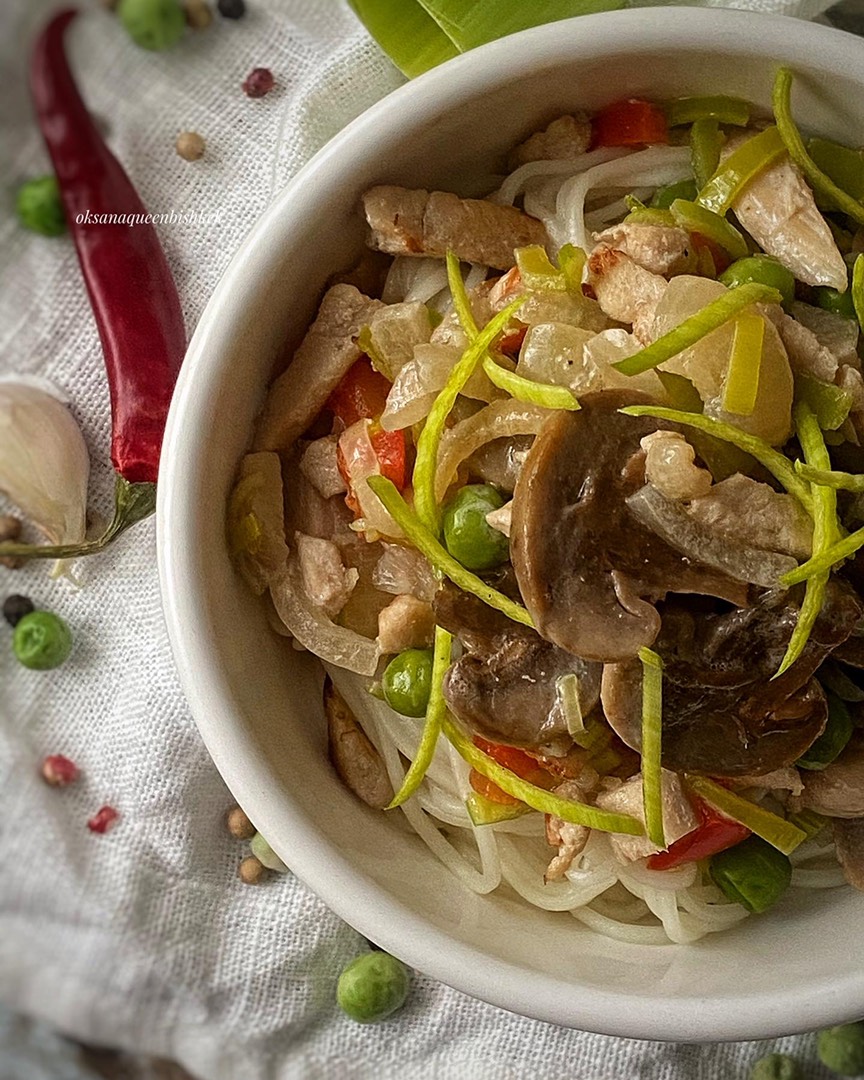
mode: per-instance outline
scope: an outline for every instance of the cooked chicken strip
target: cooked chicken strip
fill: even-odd
[[[619,321],[632,324],[635,336],[644,343],[649,340],[655,310],[668,285],[664,278],[645,269],[622,252],[601,243],[593,250],[588,261],[589,279],[601,308],[608,316]]]
[[[592,132],[590,121],[584,114],[577,115],[564,115],[551,122],[544,131],[535,133],[513,150],[510,156],[510,165],[512,169],[532,161],[541,160],[564,160],[577,157],[586,152],[591,142]]]
[[[363,199],[365,214],[372,233],[367,241],[371,247],[393,255],[444,256],[451,249],[461,260],[508,270],[514,265],[514,248],[547,243],[546,229],[541,222],[510,206],[502,206],[485,200],[463,199],[452,193],[409,189],[393,186],[378,186],[367,192]]]
[[[621,222],[594,236],[596,241],[623,253],[644,269],[659,275],[669,275],[694,272],[695,261],[692,243],[688,234],[684,229],[674,226]]]

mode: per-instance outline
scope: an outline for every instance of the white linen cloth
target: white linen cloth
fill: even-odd
[[[333,998],[338,971],[367,944],[290,874],[251,889],[236,878],[244,846],[226,836],[222,817],[232,800],[207,756],[180,692],[162,622],[151,521],[137,527],[102,557],[77,563],[81,587],[49,579],[44,565],[0,574],[0,596],[21,591],[69,620],[77,641],[70,661],[52,673],[25,671],[11,655],[9,627],[0,624],[0,831],[4,872],[0,884],[0,1002],[82,1040],[175,1059],[201,1080],[247,1080],[379,1077],[569,1080],[705,1080],[743,1076],[767,1046],[672,1046],[585,1034],[523,1019],[471,999],[418,974],[406,1008],[387,1023],[361,1027],[340,1014]],[[151,212],[214,214],[213,221],[161,227],[161,237],[179,286],[190,333],[237,246],[277,189],[341,126],[403,81],[341,0],[248,0],[248,15],[235,23],[219,18],[168,53],[147,53],[135,47],[110,13],[90,6],[71,31],[71,52],[85,96]],[[50,378],[67,393],[85,430],[93,461],[93,506],[107,512],[111,488],[108,396],[97,335],[70,238],[39,238],[17,226],[9,192],[49,168],[26,91],[26,45],[51,0],[2,0],[0,10],[0,372],[29,372]],[[60,1062],[54,1037],[35,1048],[7,1012],[0,1015],[0,1080],[34,1080],[81,1075]],[[82,767],[82,781],[66,790],[49,789],[37,775],[40,760],[64,752]],[[814,17],[826,6],[824,0],[741,0],[740,6]],[[240,83],[256,65],[272,68],[279,88],[262,100],[247,100]],[[174,154],[173,139],[181,129],[198,130],[208,142],[205,158],[189,164]],[[122,818],[107,836],[88,833],[85,821],[105,802],[117,807]],[[814,1063],[812,1039],[781,1041]],[[809,1077],[828,1076],[814,1064]]]

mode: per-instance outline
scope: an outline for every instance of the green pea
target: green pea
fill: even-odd
[[[817,1047],[819,1058],[828,1069],[843,1076],[858,1076],[864,1073],[864,1022],[860,1021],[830,1028],[819,1033],[817,1041]]]
[[[72,648],[72,637],[70,629],[64,620],[55,614],[47,611],[34,611],[22,618],[15,627],[13,635],[13,649],[18,659],[25,667],[36,670],[49,670],[60,666],[68,657]]]
[[[841,292],[829,286],[820,286],[813,289],[813,298],[816,306],[853,321],[857,318],[851,293],[851,289]]]
[[[473,484],[462,487],[444,506],[442,522],[445,545],[450,554],[469,570],[475,571],[492,569],[509,558],[509,542],[506,536],[488,524],[486,514],[504,505],[504,499],[494,486],[484,484]]]
[[[751,836],[743,842],[712,857],[710,864],[710,876],[728,898],[742,905],[751,913],[761,913],[771,907],[787,889],[791,881],[792,867],[788,857],[759,837]]]
[[[288,872],[288,867],[274,851],[260,832],[256,832],[250,841],[250,851],[265,867],[275,872],[284,873]]]
[[[48,175],[25,182],[18,191],[16,201],[16,209],[20,222],[28,229],[45,236],[54,237],[63,234],[66,229],[66,220],[56,176]]]
[[[696,184],[694,180],[682,180],[656,190],[649,206],[661,209],[669,209],[673,201],[677,199],[683,199],[689,201],[695,201],[698,193]]]
[[[755,1062],[751,1070],[749,1080],[803,1080],[803,1074],[797,1061],[789,1055],[777,1052],[768,1055]]]
[[[175,45],[184,33],[186,22],[183,9],[177,0],[121,0],[117,9],[117,16],[136,45],[152,51],[159,51],[167,49]]]
[[[409,976],[406,968],[399,960],[385,952],[376,951],[361,956],[349,963],[340,976],[337,985],[337,1003],[349,1017],[360,1023],[369,1023],[384,1019],[400,1008],[404,1003],[409,989]]]
[[[383,674],[381,683],[384,699],[391,708],[403,715],[413,717],[421,717],[425,715],[430,695],[433,657],[432,651],[428,649],[408,649],[398,654],[387,666]]]
[[[784,305],[790,304],[795,299],[795,279],[792,273],[775,258],[763,254],[759,254],[738,259],[719,275],[718,280],[730,288],[753,282],[771,286],[781,292]]]
[[[850,713],[843,701],[830,692],[827,696],[828,702],[828,717],[825,729],[822,733],[795,764],[809,770],[822,770],[837,758],[850,740],[854,726]]]

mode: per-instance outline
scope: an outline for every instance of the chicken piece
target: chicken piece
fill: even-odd
[[[621,222],[593,236],[596,242],[623,253],[644,269],[659,275],[670,275],[695,272],[696,266],[695,254],[689,234],[681,227]]]
[[[740,222],[764,251],[781,261],[798,279],[811,285],[828,285],[840,291],[846,291],[848,280],[847,267],[826,222],[816,205],[813,193],[796,166],[784,155],[752,179],[732,203],[732,207]],[[743,141],[732,139],[727,144],[727,153],[736,149]]]
[[[303,588],[312,603],[323,610],[328,617],[332,618],[340,612],[345,605],[359,578],[357,568],[345,568],[340,550],[332,541],[309,536],[298,532],[294,536]]]
[[[859,332],[857,321],[800,301],[793,301],[788,312],[802,325],[814,333],[819,343],[827,348],[836,358],[839,364],[848,364],[860,370],[861,364],[857,351]]]
[[[669,285],[663,277],[640,266],[627,255],[605,244],[599,244],[592,252],[588,261],[588,280],[593,289],[601,309],[610,317],[621,322],[632,324],[634,334],[640,342],[647,343],[650,339],[655,310]]]
[[[588,827],[568,822],[554,815],[547,814],[545,819],[546,839],[548,844],[559,849],[557,854],[550,862],[544,876],[544,882],[560,880],[584,848],[590,835],[590,831]],[[578,779],[568,779],[553,790],[556,795],[576,801],[583,802],[595,792],[599,784],[599,777],[593,769],[588,767],[582,769]]]
[[[712,487],[708,493],[691,501],[688,510],[698,522],[733,540],[761,550],[783,552],[805,560],[812,551],[812,521],[797,499],[791,495],[778,493],[768,485],[741,474],[736,473]]]
[[[852,402],[850,412],[850,418],[856,434],[859,438],[864,438],[864,380],[860,371],[849,365],[842,365],[839,370],[835,381],[837,385],[851,396]]]
[[[662,795],[664,835],[668,846],[698,827],[699,821],[676,773],[662,769]],[[632,778],[614,789],[600,794],[595,801],[598,808],[618,813],[626,814],[644,822],[642,779],[641,775]],[[621,834],[611,834],[610,839],[615,852],[622,862],[631,862],[661,851],[646,835],[640,837]]]
[[[822,344],[811,330],[781,310],[779,316],[774,319],[789,360],[793,372],[797,374],[806,374],[826,382],[833,382],[838,369],[838,360],[826,346]],[[776,307],[773,314],[778,315]]]
[[[811,771],[803,775],[804,790],[800,798],[800,808],[813,810],[826,816],[846,819],[864,817],[864,746],[859,742],[848,745],[836,760],[821,771]]]
[[[490,512],[486,516],[486,521],[490,526],[509,538],[512,521],[512,499],[499,508]]]
[[[305,448],[300,459],[299,466],[300,470],[324,499],[346,492],[347,488],[338,466],[338,436],[330,435],[310,442]]]
[[[583,113],[574,115],[564,115],[554,120],[543,130],[532,135],[511,152],[509,160],[510,169],[514,169],[531,161],[546,160],[564,160],[577,157],[586,152],[590,144],[592,136],[591,123]]]
[[[434,572],[425,557],[415,549],[396,544],[384,544],[382,553],[373,572],[372,579],[373,584],[378,590],[395,595],[403,595],[410,594],[422,600],[431,601],[438,587],[438,582]]]
[[[316,317],[286,370],[271,386],[255,436],[255,450],[287,450],[306,430],[324,406],[330,394],[348,370],[362,355],[355,341],[361,329],[383,305],[380,301],[368,298],[351,285],[342,284],[331,287],[323,298]]]
[[[645,452],[645,476],[647,481],[655,486],[667,498],[678,500],[688,500],[707,494],[712,485],[712,476],[708,471],[695,465],[695,450],[681,433],[659,430],[641,439],[640,445]]]
[[[368,805],[376,809],[384,809],[393,798],[394,792],[381,755],[371,742],[328,676],[324,683],[323,702],[327,725],[329,756],[338,776],[355,795]]]
[[[409,189],[393,186],[379,186],[368,191],[363,198],[364,209],[371,232],[367,241],[369,246],[393,255],[444,256],[451,249],[461,260],[505,270],[515,265],[514,248],[532,245],[545,245],[548,240],[544,224],[513,207],[499,205],[486,200],[463,199],[452,193]]]
[[[772,771],[764,774],[735,777],[731,782],[733,787],[741,789],[752,788],[759,788],[777,793],[791,793],[794,797],[803,793],[804,785],[798,770],[790,765]]]
[[[434,634],[435,618],[431,603],[409,594],[401,594],[381,610],[378,617],[378,647],[382,654],[398,653],[404,650],[414,648],[425,648],[431,646]]]

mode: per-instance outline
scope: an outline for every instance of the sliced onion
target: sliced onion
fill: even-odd
[[[299,643],[323,660],[361,675],[374,676],[378,664],[379,654],[376,642],[336,624],[318,607],[314,605],[303,589],[296,559],[291,558],[285,571],[273,576],[270,583],[270,594],[276,611],[281,621]]]
[[[389,270],[382,291],[383,303],[390,304],[405,301],[417,301],[425,303],[447,286],[446,266],[443,259],[427,257],[396,256]]]
[[[736,580],[755,584],[767,588],[777,588],[781,576],[797,566],[796,560],[790,556],[732,543],[728,539],[694,521],[681,502],[668,499],[653,485],[647,484],[626,500],[628,508],[635,518],[678,552],[694,561],[721,571]]]
[[[445,431],[440,442],[435,483],[436,498],[440,501],[455,478],[459,465],[486,443],[502,437],[537,434],[551,414],[549,410],[531,404],[505,399],[493,403]]]

